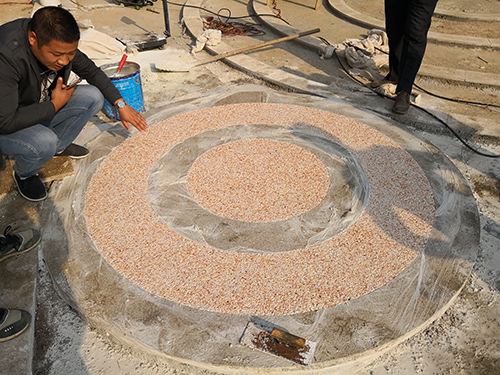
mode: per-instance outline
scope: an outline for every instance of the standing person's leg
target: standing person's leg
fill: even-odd
[[[438,0],[412,0],[408,10],[408,15],[405,30],[405,35],[403,43],[403,48],[401,58],[401,66],[400,77],[396,91],[397,92],[403,91],[407,93],[411,93],[414,82],[421,65],[425,53],[427,42],[427,35],[431,24],[432,16],[436,7]]]
[[[386,75],[385,80],[396,82],[398,82],[401,63],[401,58],[405,29],[406,19],[408,11],[409,1],[411,0],[385,0],[385,19],[386,31],[389,43],[389,73]]]

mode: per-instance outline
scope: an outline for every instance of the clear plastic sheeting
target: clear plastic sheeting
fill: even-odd
[[[202,133],[172,147],[156,164],[152,170],[149,182],[149,194],[151,204],[158,215],[171,229],[194,241],[225,250],[247,252],[276,252],[293,250],[322,242],[340,232],[359,217],[368,199],[368,180],[361,166],[351,154],[341,145],[327,138],[307,130],[273,125],[252,124],[233,126]],[[208,150],[235,140],[255,138],[268,139],[295,144],[313,153],[326,167],[329,175],[330,183],[326,196],[315,208],[286,220],[264,223],[255,223],[220,217],[201,207],[188,192],[187,177],[190,168],[196,159]]]
[[[433,147],[400,128],[369,113],[358,110],[337,99],[329,100],[300,95],[282,94],[254,86],[226,89],[170,106],[147,119],[151,125],[177,115],[220,104],[231,104],[246,101],[293,104],[339,114],[367,125],[398,143],[419,165],[430,185],[435,206],[432,230],[424,248],[398,276],[374,291],[329,308],[319,309],[312,308],[303,313],[258,317],[247,314],[228,314],[190,307],[156,295],[139,286],[136,279],[126,277],[115,269],[91,240],[85,216],[85,198],[90,182],[102,162],[109,159],[108,155],[129,137],[121,125],[87,129],[82,136],[91,152],[89,158],[75,162],[75,176],[51,184],[49,200],[44,201],[39,220],[43,224],[41,249],[59,294],[84,317],[88,324],[108,333],[117,340],[184,363],[188,371],[199,371],[195,367],[211,368],[222,373],[268,374],[294,371],[330,374],[335,371],[351,371],[420,331],[446,311],[466,281],[478,253],[479,221],[475,201],[464,179],[451,161]],[[287,130],[262,122],[252,125],[238,125],[235,129],[221,128],[220,132],[243,130],[245,140],[254,137],[278,137],[306,148],[326,165],[331,183],[327,196],[334,201],[338,186],[348,186],[334,209],[306,212],[296,221],[308,235],[295,242],[290,240],[286,247],[300,247],[329,236],[347,226],[344,232],[355,226],[374,203],[366,198],[371,192],[365,180],[369,168],[357,166],[358,156],[345,151],[343,145],[312,131],[292,127]],[[310,368],[299,367],[290,362],[240,345],[239,341],[249,321],[265,320],[266,326],[275,327],[318,344]],[[215,130],[206,133],[207,145],[200,143],[200,150],[185,143],[178,143],[156,161],[147,183],[149,198],[162,221],[175,216],[162,202],[163,183],[167,188],[183,184],[191,159],[180,162],[180,150],[186,146],[200,154],[207,148],[227,140]],[[249,246],[244,242],[231,246],[222,239],[209,236],[200,222],[189,228],[187,208],[183,209],[181,223],[168,223],[185,236],[194,236],[205,245],[212,241],[219,251],[230,256],[281,257],[288,255],[283,247]],[[125,257],[126,267],[139,269],[139,277],[152,279],[151,269],[140,266],[136,260],[145,257],[144,248],[135,248],[135,259]],[[187,273],[169,288],[188,295],[199,291],[187,289],[185,280],[197,277]],[[113,199],[117,194],[116,184],[99,192],[103,199]],[[170,159],[179,168],[166,177],[159,173]],[[187,197],[185,187],[172,198],[194,206]],[[229,292],[223,295],[213,295],[208,298],[232,301],[233,295]],[[299,304],[309,297],[306,292],[298,292],[294,298]],[[318,215],[319,231],[311,230],[313,213]],[[315,257],[297,265],[315,267]],[[132,239],[128,232],[122,235],[123,247]],[[326,274],[327,281],[334,285],[341,280]],[[381,169],[378,175],[383,183],[385,171]],[[380,217],[379,226],[390,225]],[[194,207],[209,218],[211,213]],[[265,298],[262,303],[281,303]],[[327,221],[337,223],[331,229]],[[173,267],[176,263],[170,263],[163,268]],[[127,218],[134,225],[134,216]],[[135,158],[133,151],[126,157]],[[237,253],[242,250],[256,253]],[[185,142],[195,141],[188,137]]]

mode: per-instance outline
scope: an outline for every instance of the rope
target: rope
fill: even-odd
[[[272,1],[272,7],[273,5],[272,10],[278,12],[274,15],[278,18],[281,18],[281,9],[277,8],[277,1],[275,0]]]

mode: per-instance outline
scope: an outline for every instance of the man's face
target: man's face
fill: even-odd
[[[71,43],[66,43],[53,40],[46,45],[40,46],[37,40],[36,34],[32,31],[28,35],[29,42],[33,53],[37,60],[49,69],[54,71],[58,71],[68,64],[75,56],[78,46],[78,41]]]

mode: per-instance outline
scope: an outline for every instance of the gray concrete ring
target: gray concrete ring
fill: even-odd
[[[201,133],[187,139],[171,148],[152,168],[148,188],[151,205],[161,220],[178,233],[196,242],[209,245],[219,249],[244,252],[274,252],[287,251],[317,244],[341,232],[360,216],[368,200],[368,179],[361,166],[346,148],[332,140],[307,130],[275,125],[256,124],[232,126]],[[236,140],[254,138],[286,142],[302,147],[317,157],[325,166],[330,178],[330,183],[324,199],[314,208],[288,219],[262,223],[243,221],[220,217],[199,205],[189,193],[186,178],[193,163],[202,155],[209,150]]]

